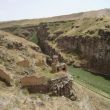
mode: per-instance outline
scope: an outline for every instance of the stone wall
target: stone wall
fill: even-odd
[[[39,77],[33,76],[26,76],[24,77],[20,80],[21,84],[22,89],[23,88],[27,88],[28,89],[30,93],[37,93],[35,92],[43,93],[47,93],[48,92],[48,88],[47,83],[48,79],[47,78],[43,76],[38,78]]]
[[[35,76],[26,76],[25,78],[24,76],[21,80],[21,84],[22,88],[26,88],[28,89],[30,93],[48,93],[52,96],[64,96],[70,98],[71,100],[75,100],[76,99],[76,95],[74,91],[73,90],[73,83],[71,79],[69,78],[67,77],[69,76],[64,76],[52,79],[46,79],[46,77],[42,77],[38,78]]]

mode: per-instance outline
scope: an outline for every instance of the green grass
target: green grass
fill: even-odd
[[[32,33],[32,38],[31,36],[30,41],[35,43],[38,44],[38,39],[35,33]]]
[[[97,18],[88,18],[77,20],[79,19],[75,20],[74,20],[62,22],[58,21],[60,22],[53,22],[47,23],[49,30],[49,31],[51,34],[59,31],[62,31],[63,33],[61,37],[66,36],[77,36],[82,35],[86,36],[86,35],[90,37],[99,37],[97,31],[99,30],[97,29],[104,28],[105,30],[105,25],[106,25],[110,24],[110,18],[104,17],[103,20],[98,20],[97,22]],[[95,33],[91,35],[90,33],[85,33],[89,30],[93,30],[94,32]],[[78,28],[75,27],[79,26],[78,27]],[[109,30],[110,32],[110,29],[108,29]]]
[[[95,88],[104,92],[110,95],[110,80],[108,80],[101,76],[93,74],[84,70],[80,68],[69,67],[69,72],[73,75],[75,80],[79,81],[91,86],[91,87],[95,87]]]

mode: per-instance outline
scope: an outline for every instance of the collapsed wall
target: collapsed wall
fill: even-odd
[[[64,96],[72,100],[76,100],[76,95],[74,90],[73,92],[73,83],[71,79],[67,76],[57,77],[58,78],[49,79],[43,76],[44,77],[39,77],[39,78],[35,76],[25,76],[27,77],[23,77],[20,82],[21,82],[22,89],[23,88],[27,88],[30,93],[48,93],[52,96]]]

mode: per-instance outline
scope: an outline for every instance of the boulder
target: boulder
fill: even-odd
[[[4,72],[6,71],[0,68],[0,80],[6,83],[7,87],[8,86],[12,85],[10,83],[11,78],[10,77],[6,72]]]

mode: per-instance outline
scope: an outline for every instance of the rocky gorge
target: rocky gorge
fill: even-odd
[[[42,23],[36,26],[23,27],[19,28],[19,31],[17,31],[18,27],[8,28],[3,29],[7,31],[25,38],[26,39],[30,40],[32,35],[38,40],[34,43],[36,43],[40,46],[41,50],[46,54],[52,57],[52,55],[56,54],[59,56],[60,60],[69,63],[67,64],[71,64],[77,67],[82,67],[94,73],[97,73],[109,76],[110,70],[110,36],[109,25],[105,25],[108,23],[102,24],[106,27],[102,29],[98,27],[96,29],[87,29],[84,33],[82,32],[79,34],[74,35],[69,35],[63,34],[66,32],[61,31],[57,31],[58,30],[60,26],[58,26],[63,24],[64,23],[60,22],[54,23]],[[56,32],[51,33],[50,30],[52,26],[51,25],[55,28]],[[71,27],[72,25],[75,21],[67,21],[65,24],[65,26],[68,22],[72,23],[67,27]],[[54,27],[54,25],[59,25],[56,27]],[[104,20],[100,21],[100,19],[99,18],[99,22],[101,22]],[[80,31],[80,29],[77,29],[77,31]],[[89,21],[88,19],[86,22]],[[79,28],[81,27],[80,25]],[[108,22],[107,20],[106,22]]]

